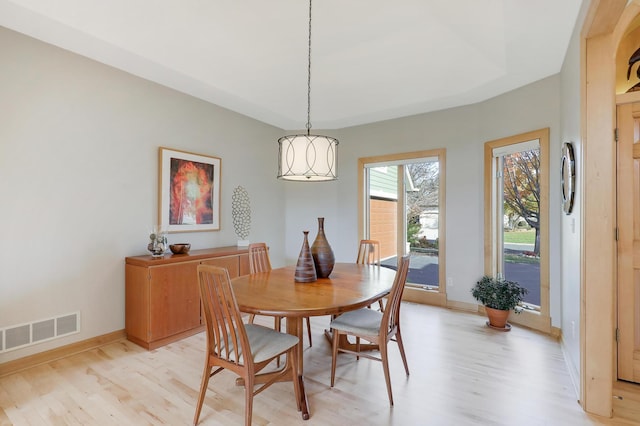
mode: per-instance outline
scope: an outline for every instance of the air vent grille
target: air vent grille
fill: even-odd
[[[26,347],[35,344],[51,340],[72,334],[78,333],[80,329],[80,311],[51,318],[37,320],[30,323],[16,325],[0,328],[0,353]]]

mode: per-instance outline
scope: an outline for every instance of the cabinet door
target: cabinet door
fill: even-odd
[[[235,255],[231,256],[219,257],[202,261],[203,264],[211,265],[226,268],[228,271],[231,279],[239,276],[239,256]]]
[[[127,264],[125,267],[125,277],[126,282],[125,289],[125,325],[127,336],[143,342],[147,342],[149,332],[148,328],[149,308],[149,273],[147,268]]]
[[[150,268],[150,286],[149,315],[150,333],[149,340],[153,341],[179,333],[200,326],[200,302],[197,278],[197,262],[184,263],[154,267]]]

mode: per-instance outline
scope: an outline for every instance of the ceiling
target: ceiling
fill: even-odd
[[[316,0],[313,4],[312,21],[311,125],[315,129],[335,129],[479,102],[559,72],[583,0]],[[286,130],[303,129],[307,121],[308,1],[302,0],[0,0],[0,25]]]

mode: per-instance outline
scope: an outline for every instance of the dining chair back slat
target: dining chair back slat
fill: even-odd
[[[249,246],[249,268],[251,274],[270,271],[272,268],[270,261],[268,249],[266,243],[262,242],[258,243],[251,243]]]
[[[380,244],[378,240],[361,240],[359,246],[356,263],[361,264],[371,264],[381,266],[380,249]],[[384,303],[382,298],[378,301],[380,312],[384,311]]]
[[[400,318],[400,308],[409,268],[410,256],[408,255],[402,257],[391,291],[388,297],[388,302],[382,318],[382,324],[386,326],[386,334],[393,335],[399,326]]]

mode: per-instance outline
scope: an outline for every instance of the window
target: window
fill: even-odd
[[[548,164],[549,128],[485,143],[485,275],[500,276],[519,283],[529,290],[525,297],[524,312],[519,316],[511,316],[511,321],[544,331],[550,331],[548,266],[548,209],[549,169]]]
[[[426,303],[444,304],[446,291],[443,278],[445,274],[444,253],[445,242],[444,233],[445,225],[444,185],[445,149],[375,157],[363,158],[359,160],[360,179],[360,238],[380,240],[382,265],[393,268],[397,267],[397,259],[407,253],[411,254],[410,270],[405,291],[405,299]]]

